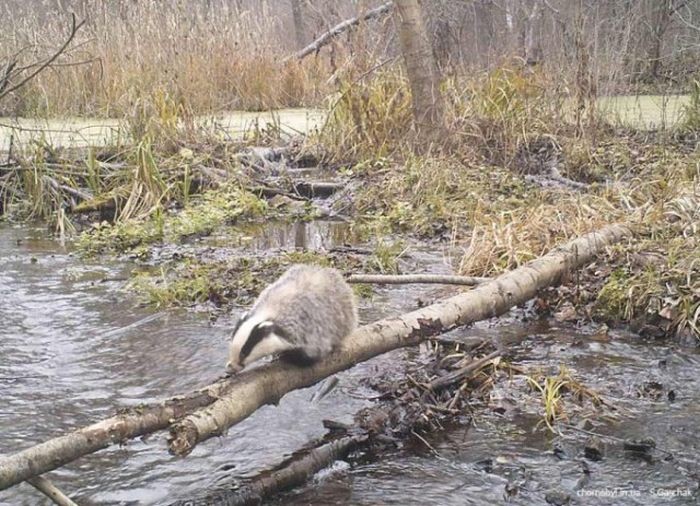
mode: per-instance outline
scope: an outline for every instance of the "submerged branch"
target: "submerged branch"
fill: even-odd
[[[35,476],[27,480],[28,483],[48,497],[58,506],[79,506],[53,484],[50,480],[42,476]]]
[[[171,504],[171,506],[190,506],[216,504],[225,504],[229,506],[235,506],[253,504],[260,504],[267,498],[279,492],[305,483],[309,478],[335,461],[344,458],[357,447],[366,443],[369,438],[364,434],[344,436],[315,448],[301,452],[280,465],[274,471],[261,473],[248,483],[235,490],[226,490],[214,493],[200,499],[181,501]]]

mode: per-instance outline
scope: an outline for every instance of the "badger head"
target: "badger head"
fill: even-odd
[[[229,372],[238,372],[251,363],[262,357],[291,350],[295,347],[289,342],[283,329],[272,320],[260,314],[244,313],[234,329],[229,349],[229,360],[226,367]]]

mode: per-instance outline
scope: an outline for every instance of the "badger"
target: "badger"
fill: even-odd
[[[330,354],[357,326],[357,310],[353,292],[340,273],[336,269],[305,265],[293,265],[279,279],[263,290],[249,311],[243,314],[234,329],[229,349],[228,372],[237,372],[262,357],[277,354],[282,360],[301,366],[307,366]]]

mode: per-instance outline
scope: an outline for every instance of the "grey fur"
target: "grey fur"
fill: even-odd
[[[259,317],[271,322],[281,328],[284,339],[292,349],[300,351],[313,361],[323,358],[332,352],[357,326],[357,310],[353,291],[336,269],[305,265],[294,265],[260,294],[248,313],[248,318]],[[232,364],[238,358],[232,340],[231,357]]]

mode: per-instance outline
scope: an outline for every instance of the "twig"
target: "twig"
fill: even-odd
[[[57,190],[63,191],[67,193],[72,196],[84,201],[88,201],[92,199],[91,195],[85,192],[75,188],[70,187],[70,186],[58,183],[55,179],[49,176],[45,175],[44,177],[51,187]]]
[[[312,53],[317,51],[326,44],[334,37],[348,29],[358,24],[362,20],[368,20],[382,15],[390,10],[392,6],[392,2],[388,2],[378,7],[368,11],[362,16],[354,17],[346,20],[338,24],[320,36],[310,44],[293,55],[285,59],[285,62],[292,58],[295,58],[300,60]]]
[[[448,284],[474,286],[491,280],[490,278],[465,276],[447,275],[418,274],[406,275],[361,274],[353,274],[346,278],[347,283],[389,284]]]
[[[432,390],[444,387],[453,383],[467,376],[476,371],[488,363],[488,362],[501,355],[501,350],[497,350],[480,359],[473,361],[466,366],[456,371],[449,373],[430,382],[429,387]]]
[[[59,506],[79,506],[67,496],[49,480],[42,476],[34,476],[26,481],[49,498],[56,504]]]
[[[71,31],[68,38],[60,48],[38,68],[23,79],[17,84],[13,86],[7,87],[0,93],[0,100],[8,94],[15,91],[27,83],[52,63],[63,53],[74,38],[78,30],[83,26],[87,19],[83,19],[80,23],[76,23],[76,17],[73,12],[71,15]],[[7,76],[8,80],[11,76]]]

